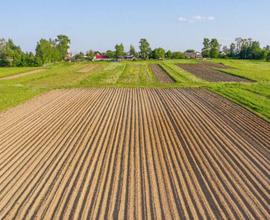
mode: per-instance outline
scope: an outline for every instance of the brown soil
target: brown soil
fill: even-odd
[[[30,75],[42,72],[46,70],[47,69],[38,69],[34,70],[22,73],[18,73],[18,74],[6,77],[0,78],[0,82],[2,80],[7,80],[16,79],[21,77]]]
[[[179,64],[177,65],[186,71],[190,72],[199,78],[211,82],[254,82],[251,80],[232,75],[228,74],[217,69],[217,68],[222,69],[227,69],[230,67],[223,65],[225,64],[219,64],[207,62],[201,62],[203,63],[193,64]]]
[[[159,82],[164,83],[173,83],[176,81],[172,79],[168,74],[160,65],[156,64],[151,64],[150,67],[156,78]]]
[[[270,124],[252,113],[206,90],[192,89],[87,89],[83,90],[60,90],[43,95],[25,104],[0,115],[0,219],[141,219],[147,218],[154,219],[270,219],[270,135]]]

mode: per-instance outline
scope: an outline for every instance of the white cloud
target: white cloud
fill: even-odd
[[[180,17],[179,16],[178,21],[183,22],[189,23],[202,22],[214,21],[215,19],[215,17],[213,16],[204,16],[196,15],[198,16],[189,17],[191,18],[187,17]]]

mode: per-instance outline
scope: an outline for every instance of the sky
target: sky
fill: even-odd
[[[145,37],[150,43],[152,48],[161,47],[166,49],[183,51],[187,49],[192,49],[201,50],[203,37],[216,38],[224,45],[231,43],[236,37],[250,37],[261,42],[262,46],[270,44],[270,0],[149,0],[140,0],[132,1],[116,0],[112,1],[106,0],[13,0],[4,1],[0,0],[0,38],[10,38],[24,50],[29,51],[34,51],[37,41],[42,38],[54,38],[59,34],[65,34],[69,36],[71,40],[71,51],[75,53],[82,51],[84,52],[90,49],[104,51],[114,48],[114,44],[123,43],[128,50],[129,45],[132,44],[137,47],[140,39]]]

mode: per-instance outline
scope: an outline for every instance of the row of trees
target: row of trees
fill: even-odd
[[[150,59],[180,59],[185,58],[184,54],[183,53],[178,51],[174,52],[170,51],[171,50],[166,51],[162,48],[157,48],[152,50],[149,43],[146,39],[141,39],[139,43],[139,51],[136,51],[135,47],[132,45],[130,45],[129,51],[125,53],[125,49],[123,44],[116,44],[114,50],[109,50],[105,52],[102,53],[98,51],[89,50],[86,54],[82,53],[82,52],[76,55],[75,54],[75,59],[80,60],[84,59],[91,60],[97,54],[102,54],[108,57],[108,58],[117,59],[128,55],[131,56],[145,60]]]
[[[270,46],[267,46],[264,48],[261,47],[259,42],[255,41],[250,38],[247,39],[243,38],[236,38],[235,42],[231,43],[229,47],[225,46],[224,46],[221,51],[221,43],[220,45],[217,39],[211,39],[205,38],[203,42],[202,56],[206,58],[227,58],[248,59],[265,60],[270,61]]]
[[[20,66],[38,66],[43,65],[49,63],[59,62],[65,60],[69,49],[70,40],[67,36],[63,35],[59,35],[56,39],[52,40],[52,39],[47,40],[42,38],[37,44],[36,49],[36,53],[29,52],[24,52],[19,46],[15,45],[11,39],[7,40],[4,39],[0,39],[0,66],[7,66],[11,67]]]
[[[8,66],[12,67],[17,66],[34,66],[38,64],[36,64],[35,55],[32,53],[27,53],[23,52],[19,46],[15,45],[11,39],[7,40],[7,41],[4,39],[0,39],[0,66]]]
[[[64,35],[58,35],[56,39],[41,39],[37,44],[35,54],[31,52],[25,52],[11,40],[0,39],[0,66],[38,66],[50,63],[60,62],[66,59],[70,45],[70,39]],[[259,42],[251,39],[238,38],[228,47],[225,45],[221,51],[221,45],[217,39],[211,39],[205,38],[203,42],[202,56],[206,58],[219,58],[217,57],[226,58],[251,59],[265,59],[270,61],[270,45],[263,48],[261,47]],[[176,51],[177,52],[167,51],[160,47],[152,50],[149,42],[145,39],[141,39],[139,43],[139,49],[138,53],[132,44],[126,53],[123,43],[115,45],[115,50],[109,50],[104,53],[101,53],[97,51],[89,50],[86,54],[82,53],[75,55],[75,59],[80,60],[87,59],[91,61],[96,54],[102,54],[113,59],[117,59],[128,55],[145,60],[150,59],[180,59],[185,58],[184,53]]]

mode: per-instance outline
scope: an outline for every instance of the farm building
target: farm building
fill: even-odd
[[[98,54],[94,56],[93,61],[108,61],[112,60],[112,59],[104,55],[103,55]]]
[[[136,57],[132,55],[126,55],[128,56],[124,56],[118,57],[118,60],[132,60],[130,61],[136,60]]]
[[[184,53],[185,57],[188,58],[193,59],[202,58],[202,54],[199,52],[193,51],[195,52],[192,52],[188,51]]]

